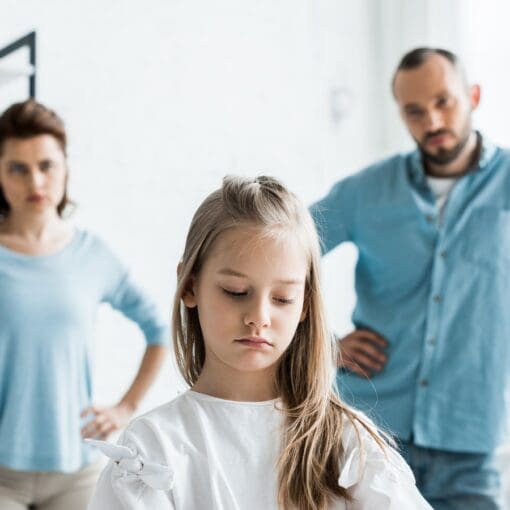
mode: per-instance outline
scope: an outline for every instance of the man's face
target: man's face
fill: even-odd
[[[457,158],[467,143],[472,130],[471,121],[471,113],[477,107],[479,100],[479,86],[468,87],[461,72],[442,55],[432,54],[420,67],[409,70],[402,70],[397,73],[394,84],[394,94],[400,110],[401,116],[410,134],[418,145],[425,159],[437,165],[447,165]]]

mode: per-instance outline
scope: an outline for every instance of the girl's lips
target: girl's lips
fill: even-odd
[[[273,345],[269,341],[263,338],[259,337],[243,337],[245,338],[241,338],[234,340],[238,343],[248,346],[262,348],[266,347],[270,347]]]

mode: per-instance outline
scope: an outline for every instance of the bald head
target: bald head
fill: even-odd
[[[395,95],[395,82],[398,74],[402,71],[407,71],[414,70],[420,67],[431,57],[442,57],[442,60],[450,64],[453,71],[459,74],[459,75],[467,87],[467,79],[464,67],[457,56],[448,50],[440,48],[419,47],[412,50],[405,54],[401,59],[393,76],[392,83],[392,90]]]
[[[465,79],[464,73],[460,72],[458,65],[452,63],[442,55],[436,53],[432,53],[425,58],[421,65],[412,68],[399,70],[395,75],[393,85],[393,89],[394,97],[401,106],[412,103],[416,100],[427,100],[434,96],[449,92],[457,96],[467,96],[468,92],[468,86]]]

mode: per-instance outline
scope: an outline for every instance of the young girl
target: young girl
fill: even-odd
[[[415,488],[413,476],[401,457],[389,447],[367,419],[346,406],[333,391],[333,355],[319,285],[319,242],[307,209],[275,179],[263,176],[253,180],[230,177],[201,204],[192,221],[178,273],[173,319],[173,331],[178,367],[191,389],[165,405],[135,420],[126,430],[118,446],[95,442],[112,460],[103,473],[89,509],[269,510],[279,508],[306,510],[340,509],[401,510],[431,509]]]

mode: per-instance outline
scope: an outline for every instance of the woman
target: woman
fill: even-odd
[[[132,281],[127,271],[101,240],[87,232],[74,228],[61,218],[68,203],[67,192],[66,132],[62,121],[55,113],[33,100],[11,105],[0,117],[0,509],[16,510],[34,506],[39,510],[85,509],[97,475],[94,452],[82,442],[83,437],[106,438],[110,433],[126,424],[154,379],[164,358],[167,329],[156,312],[154,305]],[[145,335],[147,347],[138,372],[130,388],[115,407],[96,408],[91,402],[91,372],[89,346],[95,313],[100,302],[107,302],[138,324]]]

